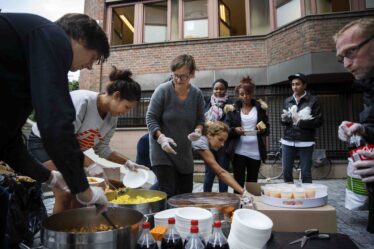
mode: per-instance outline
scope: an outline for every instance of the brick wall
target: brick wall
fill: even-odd
[[[169,65],[172,59],[178,55],[184,53],[194,55],[199,71],[230,69],[255,68],[264,67],[285,62],[306,54],[318,52],[333,52],[335,48],[332,38],[333,34],[347,23],[362,16],[372,15],[374,11],[357,12],[306,16],[274,31],[266,36],[249,36],[205,39],[162,43],[118,46],[111,49],[111,54],[107,62],[102,65],[94,66],[93,71],[82,70],[80,79],[81,89],[104,90],[105,86],[100,86],[100,82],[105,85],[108,81],[108,76],[111,69],[111,65],[115,65],[119,68],[130,68],[135,75],[155,73],[169,73]],[[104,13],[103,0],[86,1],[85,12],[97,19],[102,20]]]

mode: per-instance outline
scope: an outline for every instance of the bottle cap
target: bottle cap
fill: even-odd
[[[199,222],[197,221],[199,220],[193,220],[195,219],[191,220],[191,225],[197,226]]]
[[[191,233],[198,233],[199,232],[199,228],[196,226],[191,226],[191,230],[190,228]]]
[[[213,226],[213,227],[217,227],[217,228],[221,227],[221,221],[214,221]]]
[[[142,228],[145,229],[150,228],[150,222],[145,222],[142,224]]]
[[[176,218],[172,217],[168,219],[168,224],[175,224],[175,219]]]

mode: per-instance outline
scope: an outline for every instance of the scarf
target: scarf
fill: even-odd
[[[211,106],[207,112],[205,113],[205,117],[206,121],[220,121],[223,115],[223,108],[228,98],[227,94],[226,93],[224,97],[215,97],[213,94],[211,97],[211,101],[210,99]]]

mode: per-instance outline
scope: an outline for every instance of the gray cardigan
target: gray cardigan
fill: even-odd
[[[189,93],[187,97],[184,101],[180,101],[175,93],[171,80],[158,86],[152,96],[150,102],[146,116],[146,121],[150,136],[150,158],[152,166],[159,165],[173,165],[163,151],[157,142],[154,137],[156,131],[159,130],[167,137],[173,138],[178,146],[174,148],[178,155],[169,154],[179,173],[185,174],[189,174],[193,172],[193,156],[191,144],[187,137],[189,133],[193,132],[196,126],[204,124],[204,99],[201,90],[197,87],[191,84]]]

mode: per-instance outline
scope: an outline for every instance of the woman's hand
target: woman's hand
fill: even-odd
[[[235,131],[236,134],[240,135],[244,135],[244,131],[243,127],[235,127],[234,131]]]

